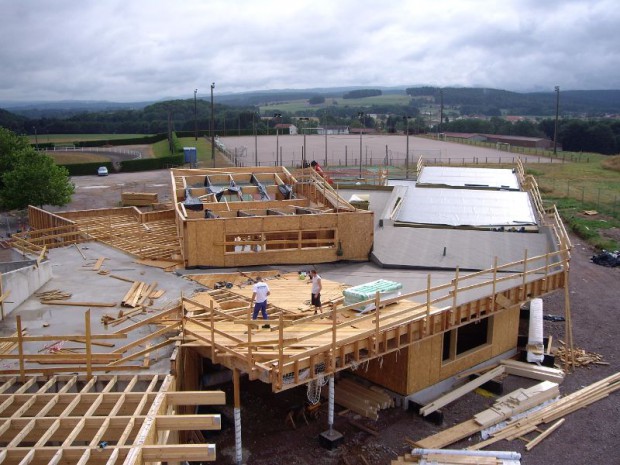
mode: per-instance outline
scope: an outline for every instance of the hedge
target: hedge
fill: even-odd
[[[96,175],[99,167],[103,166],[107,167],[109,173],[113,173],[114,171],[112,162],[95,162],[91,163],[69,164],[62,165],[58,165],[65,167],[69,172],[69,176],[92,175]]]

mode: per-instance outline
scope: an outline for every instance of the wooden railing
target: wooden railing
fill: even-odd
[[[184,301],[201,307],[207,312],[199,319],[185,315],[184,320],[200,329],[189,329],[184,325],[186,334],[210,347],[212,359],[227,365],[240,367],[254,378],[271,383],[276,391],[286,390],[315,378],[349,368],[359,363],[379,357],[439,333],[488,316],[565,286],[565,271],[568,265],[568,250],[558,251],[529,258],[526,251],[524,259],[500,265],[496,263],[489,269],[461,276],[457,268],[454,278],[448,283],[432,286],[429,273],[426,288],[387,300],[381,300],[378,293],[372,299],[341,307],[335,306],[325,313],[292,320],[280,312],[276,323],[272,323],[272,330],[279,335],[265,342],[252,342],[251,330],[243,339],[228,334],[218,329],[218,320],[235,318],[222,312],[186,299]],[[338,323],[338,316],[342,313],[368,304],[374,304],[378,311]],[[331,326],[299,336],[300,327],[321,318],[331,319]],[[274,357],[268,360],[259,359],[255,354],[261,346],[273,346]],[[384,313],[386,307],[399,302],[404,309]],[[331,342],[316,344],[324,335],[331,335]],[[311,348],[302,350],[304,340]]]

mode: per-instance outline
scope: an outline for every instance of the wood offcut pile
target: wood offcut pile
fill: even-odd
[[[125,307],[131,307],[133,308],[144,305],[147,299],[153,298],[151,294],[155,295],[158,283],[155,282],[148,286],[145,282],[134,281],[131,287],[121,301],[121,305]]]
[[[50,301],[54,301],[65,300],[70,299],[73,294],[56,289],[48,291],[40,292],[35,293],[35,296],[39,298],[41,303],[45,304]]]
[[[380,410],[390,408],[394,406],[394,401],[384,390],[376,386],[372,386],[368,387],[343,377],[335,386],[335,395],[334,400],[337,404],[358,414],[376,421]],[[327,392],[321,393],[326,396]]]
[[[591,365],[609,365],[609,363],[603,361],[603,356],[597,353],[589,352],[583,349],[575,347],[572,350],[564,345],[563,345],[556,349],[555,355],[560,361],[559,365],[564,365],[574,362],[575,367],[588,367]]]
[[[0,354],[8,354],[10,353],[18,347],[18,343],[16,342],[0,342]],[[23,329],[22,330],[22,336],[26,336],[27,332],[25,328]],[[18,332],[16,332],[12,334],[11,333],[10,337],[16,337],[18,336]]]

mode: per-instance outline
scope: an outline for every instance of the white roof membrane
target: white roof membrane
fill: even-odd
[[[428,166],[423,168],[417,180],[418,184],[443,186],[460,187],[519,190],[519,186],[518,179],[515,173],[510,169],[473,168]]]
[[[409,186],[403,199],[395,221],[420,225],[432,225],[458,227],[493,228],[503,227],[507,228],[536,225],[536,218],[527,192],[511,191],[496,191],[442,188],[425,188]]]

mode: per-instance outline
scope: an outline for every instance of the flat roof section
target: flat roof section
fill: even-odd
[[[520,188],[516,173],[511,169],[471,168],[451,167],[429,166],[425,166],[418,177],[417,184],[457,187],[500,189],[519,190]]]
[[[422,188],[409,186],[396,217],[395,222],[428,225],[458,227],[489,228],[514,228],[518,229],[523,226],[532,226],[537,224],[535,215],[527,192],[505,191],[493,191],[443,188]]]

